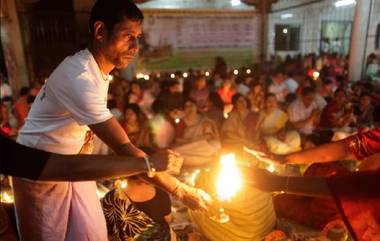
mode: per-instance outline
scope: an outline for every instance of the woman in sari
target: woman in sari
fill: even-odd
[[[253,127],[256,126],[257,115],[250,111],[249,104],[248,100],[240,94],[235,94],[232,99],[233,108],[228,117],[223,124],[222,129],[222,135],[223,145],[230,147],[246,145],[250,145],[253,140],[251,135]]]
[[[174,149],[184,157],[184,166],[196,166],[205,164],[212,160],[213,156],[215,156],[220,149],[219,134],[215,122],[200,114],[197,108],[196,101],[190,98],[185,101],[184,107],[183,116],[176,125],[176,136]]]
[[[301,150],[301,138],[298,132],[294,130],[289,129],[287,124],[288,122],[288,115],[280,109],[278,107],[278,103],[275,94],[268,94],[265,101],[265,109],[260,113],[258,123],[255,129],[255,138],[259,138],[259,135],[263,141],[264,141],[269,152],[276,154],[282,155],[291,153],[297,151]]]

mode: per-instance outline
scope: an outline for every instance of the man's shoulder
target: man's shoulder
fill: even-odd
[[[79,78],[88,79],[90,80],[91,62],[91,55],[88,50],[83,50],[78,52],[71,56],[66,57],[58,66],[53,72],[49,78],[47,83],[59,81],[62,85],[61,79],[65,79],[66,84],[71,81],[69,80],[74,80]]]

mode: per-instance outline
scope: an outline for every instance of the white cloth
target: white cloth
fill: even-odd
[[[290,93],[295,93],[298,88],[299,85],[298,82],[291,78],[288,78],[285,82]]]
[[[91,53],[86,49],[66,58],[54,71],[36,98],[32,106],[24,126],[21,130],[17,142],[24,145],[43,150],[63,154],[77,154],[84,143],[88,125],[104,122],[113,116],[107,108],[107,102],[108,82],[100,70]],[[14,184],[15,205],[19,231],[23,241],[43,241],[48,240],[61,241],[66,240],[107,241],[107,236],[106,224],[99,200],[97,199],[95,182],[35,182],[30,180],[15,178]]]
[[[289,121],[292,123],[300,121],[303,121],[310,117],[313,111],[313,110],[318,109],[318,106],[315,101],[308,107],[305,107],[305,106],[300,98],[299,98],[289,105],[288,109]],[[299,129],[300,132],[307,135],[312,133],[315,127],[311,120],[303,127]]]
[[[292,130],[294,131],[289,131],[286,133],[285,140],[281,140],[279,139],[275,136],[268,136],[264,137],[265,142],[267,146],[269,152],[279,155],[284,155],[299,151],[301,150],[301,138],[297,131]]]
[[[10,86],[6,83],[1,83],[0,90],[0,95],[1,99],[8,96],[12,97],[12,90]]]
[[[269,86],[268,91],[269,93],[273,93],[276,97],[279,102],[285,102],[285,98],[289,90],[286,83],[284,82],[280,84],[276,83],[273,83]]]

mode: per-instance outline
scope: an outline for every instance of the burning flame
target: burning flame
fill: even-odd
[[[222,155],[220,160],[221,164],[221,171],[218,178],[217,183],[217,193],[219,197],[220,200],[223,201],[230,200],[233,196],[237,194],[242,185],[240,175],[235,158],[235,154],[225,154],[227,155]]]
[[[0,196],[2,197],[0,199],[2,203],[12,203],[14,202],[13,195],[5,191],[3,191]]]

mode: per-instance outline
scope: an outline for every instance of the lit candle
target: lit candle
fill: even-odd
[[[247,69],[246,72],[248,74],[252,73],[251,72],[251,69]]]
[[[236,75],[238,75],[239,71],[236,69],[232,72]]]
[[[175,78],[175,74],[173,72],[170,76],[171,78]]]
[[[224,201],[230,201],[232,197],[236,195],[240,189],[242,185],[240,174],[238,170],[237,165],[235,158],[235,154],[225,154],[227,155],[222,155],[220,160],[221,166],[221,170],[218,177],[217,182],[217,194],[219,201],[223,202]],[[220,206],[218,207],[217,214],[211,217],[211,219],[220,223],[225,223],[230,220],[229,216],[225,213],[224,209],[220,203],[219,204]]]
[[[231,153],[231,154],[222,155],[220,160],[221,166],[222,167],[217,182],[217,193],[221,201],[225,201],[229,200],[234,196],[235,196],[241,187],[241,179],[237,166],[235,156],[236,155]]]
[[[183,77],[186,78],[188,77],[188,73],[184,72],[186,73],[183,73]]]
[[[210,74],[210,72],[208,71],[207,72],[206,70],[205,75],[207,78]]]

